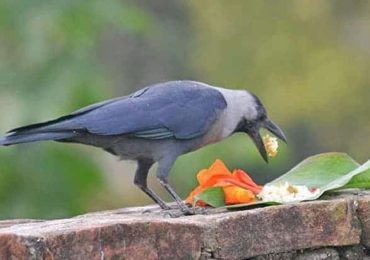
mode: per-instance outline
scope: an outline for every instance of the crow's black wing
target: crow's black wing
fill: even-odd
[[[217,118],[219,114],[226,106],[226,102],[223,96],[218,90],[201,83],[189,81],[176,81],[157,84],[143,89],[127,97],[110,100],[83,108],[69,115],[56,120],[47,122],[34,129],[38,131],[46,131],[85,130],[93,134],[102,135],[116,135],[129,134],[140,138],[155,139],[161,139],[174,137],[178,139],[188,139],[202,135],[207,131]]]
[[[149,87],[135,93],[128,98],[122,99],[108,104],[77,117],[72,120],[79,127],[87,129],[91,133],[102,135],[109,135],[132,134],[140,138],[159,139],[174,137],[180,139],[189,139],[204,134],[216,119],[219,113],[226,107],[226,103],[221,93],[217,90],[199,83],[186,81],[172,82],[159,84]]]

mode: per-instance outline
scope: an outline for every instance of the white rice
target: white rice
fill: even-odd
[[[282,183],[278,183],[273,185],[265,185],[262,191],[256,196],[263,201],[273,201],[283,203],[288,203],[301,201],[309,199],[313,197],[318,193],[319,193],[319,189],[315,189],[314,191],[310,191],[308,187],[304,185],[292,185],[287,182]]]

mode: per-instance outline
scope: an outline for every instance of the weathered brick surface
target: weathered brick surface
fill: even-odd
[[[257,256],[249,259],[254,260],[308,260],[306,259],[313,260],[370,260],[370,257],[368,256],[365,248],[359,245],[354,246],[334,247],[326,247],[318,248],[303,250],[298,250],[281,253],[276,253],[264,255]]]
[[[15,225],[27,223],[42,222],[43,220],[26,219],[15,219],[13,220],[8,220],[0,221],[0,228],[3,228],[13,226]]]
[[[239,259],[271,254],[282,255],[286,252],[303,249],[363,244],[365,246],[370,246],[370,194],[364,193],[360,195],[347,195],[327,200],[230,212],[219,210],[211,210],[208,215],[185,216],[176,218],[170,218],[154,207],[130,208],[120,210],[92,213],[68,219],[43,221],[21,220],[0,222],[0,259],[190,259],[208,258]]]
[[[216,236],[216,240],[223,246],[217,251],[218,258],[235,258],[235,259],[270,253],[282,252],[291,250],[325,246],[332,246],[358,244],[360,241],[360,236],[361,230],[357,219],[353,217],[355,210],[353,202],[343,199],[305,203],[266,208],[262,210],[230,213],[221,219],[214,217],[215,222],[212,233]]]
[[[109,259],[116,257],[128,259],[195,259],[200,257],[202,241],[200,239],[201,227],[196,223],[187,223],[183,221],[172,221],[172,219],[162,219],[139,214],[131,216],[112,213],[108,214],[93,214],[65,220],[55,220],[38,223],[22,224],[0,229],[0,259],[5,259],[11,256],[16,259],[100,259],[104,258]]]
[[[362,228],[362,234],[361,241],[363,245],[370,249],[370,201],[368,196],[360,196],[357,202],[358,204],[358,217],[360,221]]]

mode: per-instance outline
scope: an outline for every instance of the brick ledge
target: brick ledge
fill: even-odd
[[[359,245],[370,249],[370,192],[357,192],[353,191],[340,194],[325,200],[278,206],[274,206],[240,211],[210,210],[208,215],[185,216],[177,218],[163,217],[163,212],[154,206],[121,209],[87,214],[68,219],[48,220],[14,220],[0,221],[0,259],[110,259],[115,257],[127,259],[204,259],[208,258],[227,259],[242,259],[271,254],[277,254],[297,250],[330,247],[343,247],[351,245]]]

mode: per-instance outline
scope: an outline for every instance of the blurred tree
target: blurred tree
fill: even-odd
[[[102,35],[106,28],[113,28],[135,34],[144,34],[152,24],[150,14],[126,2],[117,0],[101,1],[39,1],[1,0],[0,5],[0,107],[1,130],[6,130],[10,126],[44,120],[78,107],[112,96],[112,85],[100,66],[98,53],[102,40]],[[80,213],[94,200],[94,194],[101,192],[103,181],[97,164],[80,150],[71,153],[68,147],[48,144],[41,149],[38,145],[16,147],[0,151],[0,217],[57,217]]]
[[[272,117],[287,130],[290,144],[295,162],[311,154],[323,151],[345,151],[361,162],[368,159],[370,123],[369,119],[370,109],[370,76],[368,72],[370,68],[370,2],[364,1],[253,1],[190,1],[189,6],[193,15],[191,19],[195,34],[193,42],[194,52],[192,63],[201,80],[224,86],[246,88],[258,94],[266,105]]]

